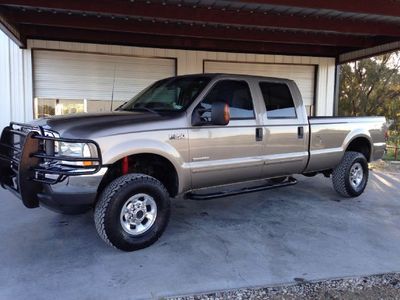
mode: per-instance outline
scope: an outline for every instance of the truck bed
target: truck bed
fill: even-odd
[[[331,168],[339,163],[342,157],[344,152],[352,142],[368,143],[370,147],[369,156],[366,158],[370,161],[381,158],[385,150],[385,141],[386,121],[384,117],[309,117],[310,134],[309,143],[309,153],[310,157],[309,162],[305,171],[307,172],[318,171]]]

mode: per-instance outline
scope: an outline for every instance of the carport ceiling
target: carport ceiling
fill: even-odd
[[[0,26],[21,47],[26,47],[26,39],[37,39],[71,41],[186,49],[262,53],[271,53],[336,57],[344,53],[393,43],[397,44],[400,40],[400,2],[393,0],[251,0],[230,1],[208,0],[166,0],[162,1],[148,0],[85,0],[0,0]]]

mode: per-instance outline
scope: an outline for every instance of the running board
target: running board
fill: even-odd
[[[271,184],[261,185],[249,188],[247,187],[236,190],[216,192],[215,193],[203,194],[199,194],[190,192],[186,194],[185,193],[185,198],[193,200],[208,200],[218,198],[248,193],[266,190],[271,189],[293,185],[297,183],[296,179],[290,176],[287,180],[281,183],[275,184]]]

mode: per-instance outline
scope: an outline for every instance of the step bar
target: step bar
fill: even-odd
[[[251,187],[245,187],[240,189],[234,190],[217,192],[205,194],[200,194],[192,192],[185,194],[185,199],[198,200],[208,200],[230,196],[260,191],[272,189],[289,186],[297,184],[298,181],[292,177],[288,177],[288,179],[281,183],[275,184],[267,184]]]

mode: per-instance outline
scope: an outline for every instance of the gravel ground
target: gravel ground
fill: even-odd
[[[282,286],[258,288],[245,288],[236,290],[215,292],[211,293],[196,295],[175,297],[167,298],[170,300],[209,300],[213,299],[217,300],[226,299],[316,299],[361,299],[365,300],[386,299],[400,299],[400,273],[385,274],[362,277],[330,280],[314,282],[308,282],[301,278],[295,278],[296,284]]]

